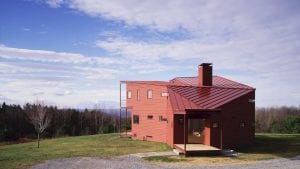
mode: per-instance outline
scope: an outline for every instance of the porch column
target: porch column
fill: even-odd
[[[126,108],[126,115],[125,128],[125,134],[127,137],[127,106]]]
[[[187,141],[186,137],[187,135],[186,131],[187,125],[186,127],[187,121],[186,123],[187,118],[186,120],[186,114],[184,114],[184,152],[186,155],[186,141]]]

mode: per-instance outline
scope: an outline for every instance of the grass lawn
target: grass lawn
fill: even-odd
[[[127,138],[120,138],[118,134],[103,134],[105,135],[82,136],[72,137],[68,137],[52,139],[46,139],[41,141],[41,146],[38,150],[36,142],[22,143],[23,144],[6,145],[0,146],[0,169],[21,168],[28,168],[32,165],[48,159],[53,159],[70,157],[83,156],[90,156],[107,157],[135,153],[155,151],[161,151],[170,150],[170,147],[165,144],[160,143],[150,142],[131,140]]]
[[[271,159],[281,157],[290,157],[300,155],[300,134],[266,134],[262,133],[260,134],[256,134],[256,140],[254,145],[248,147],[244,147],[236,150],[242,154],[237,157],[188,157],[180,156],[158,157],[149,157],[143,158],[148,161],[161,162],[178,162],[183,163],[187,162],[190,163],[213,164],[236,163],[250,163],[259,160]]]

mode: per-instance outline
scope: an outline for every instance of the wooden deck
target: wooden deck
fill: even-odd
[[[215,147],[202,144],[186,144],[186,155],[219,155],[221,153],[221,149]],[[184,144],[174,144],[174,147],[178,150],[184,153]]]

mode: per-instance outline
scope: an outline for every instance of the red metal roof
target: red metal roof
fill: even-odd
[[[234,81],[218,76],[213,76],[213,87],[218,87],[235,88],[240,88],[255,89],[251,87]],[[198,86],[198,77],[179,77],[172,79],[170,82],[174,85],[181,85],[194,86]]]
[[[185,86],[168,86],[168,90],[171,103],[172,107],[174,111],[184,111],[187,109],[216,109],[225,104],[254,90],[254,89],[240,88],[236,88],[214,87],[207,87]]]
[[[170,81],[171,85],[168,86],[168,90],[172,107],[174,111],[184,111],[187,109],[216,109],[225,104],[252,91],[256,89],[254,88],[219,76],[213,76],[213,86],[204,86],[202,87],[198,85],[198,77],[179,77],[175,78]]]

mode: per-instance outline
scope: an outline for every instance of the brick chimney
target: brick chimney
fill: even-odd
[[[212,86],[212,63],[203,63],[198,66],[198,82],[199,86]]]

